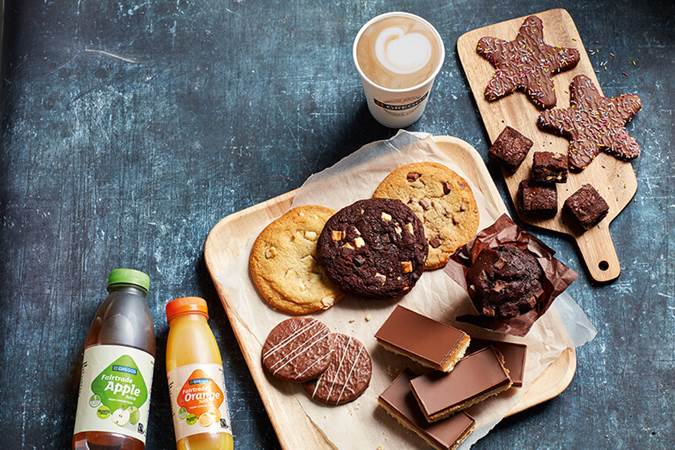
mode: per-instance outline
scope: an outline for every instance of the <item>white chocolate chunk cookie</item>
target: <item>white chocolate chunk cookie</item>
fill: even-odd
[[[324,225],[334,212],[330,209],[320,206],[300,206],[289,211],[266,227],[257,238],[252,248],[249,261],[249,272],[254,285],[261,296],[272,308],[288,314],[297,315],[307,314],[327,309],[340,300],[344,296],[326,276],[323,268],[316,262],[316,244]]]
[[[455,250],[466,243],[476,234],[479,223],[478,209],[471,189],[463,178],[445,166],[434,162],[423,162],[400,166],[389,174],[375,190],[373,197],[398,199],[411,208],[417,217],[422,221],[429,246],[428,257],[425,264],[425,270],[432,270],[444,267]]]

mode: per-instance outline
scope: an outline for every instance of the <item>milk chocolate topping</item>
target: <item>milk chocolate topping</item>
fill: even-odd
[[[470,354],[481,349],[491,346],[498,350],[502,355],[504,359],[504,365],[509,371],[509,376],[513,382],[513,386],[520,387],[523,382],[525,365],[527,349],[527,345],[508,342],[482,339],[472,338],[467,354]]]
[[[421,436],[433,442],[440,448],[449,449],[470,432],[475,422],[473,418],[466,413],[461,412],[441,421],[429,424],[421,413],[410,388],[410,380],[414,378],[414,373],[405,369],[379,397],[380,402],[388,407],[388,412],[396,417]]]
[[[415,357],[439,366],[447,359],[466,337],[464,332],[449,325],[438,322],[401,306],[397,306],[375,335],[378,340],[410,354]]]
[[[456,407],[466,402],[512,382],[500,363],[499,356],[492,347],[488,347],[463,358],[450,373],[432,372],[418,377],[411,380],[411,387],[420,405],[427,416],[432,416],[450,408]]]

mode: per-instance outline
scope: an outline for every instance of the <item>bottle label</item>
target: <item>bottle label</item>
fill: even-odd
[[[121,434],[135,438],[145,443],[154,363],[154,358],[146,352],[131,347],[115,345],[97,345],[85,349],[83,363],[74,433],[87,432],[108,432]]]
[[[178,367],[168,373],[168,383],[170,392],[174,427],[177,441],[189,436],[202,433],[231,433],[230,421],[222,366],[218,364],[191,364]]]

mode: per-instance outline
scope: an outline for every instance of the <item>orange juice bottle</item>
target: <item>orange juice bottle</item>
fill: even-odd
[[[196,297],[173,299],[166,307],[167,320],[170,327],[167,345],[166,366],[171,402],[174,427],[178,450],[232,450],[234,446],[230,423],[221,357],[215,338],[208,324],[208,308],[204,299]]]

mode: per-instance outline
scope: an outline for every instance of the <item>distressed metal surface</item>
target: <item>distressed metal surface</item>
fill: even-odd
[[[153,282],[150,300],[155,319],[160,354],[154,380],[148,449],[174,448],[163,356],[166,340],[164,302],[175,296],[197,294],[207,297],[224,361],[237,446],[243,449],[272,449],[278,445],[203,265],[202,244],[209,229],[225,215],[299,186],[307,176],[333,163],[371,140],[389,137],[394,133],[375,124],[368,114],[351,59],[351,41],[361,24],[378,13],[399,9],[421,14],[435,24],[446,42],[447,57],[424,118],[410,129],[462,137],[486,155],[486,137],[455,54],[455,38],[471,28],[554,7],[567,7],[578,26],[606,94],[639,92],[645,106],[629,128],[644,150],[634,165],[639,181],[638,195],[611,227],[623,268],[621,279],[607,286],[591,286],[572,243],[558,236],[536,232],[582,275],[570,291],[599,327],[599,337],[579,351],[579,367],[573,384],[561,397],[508,420],[476,446],[483,449],[544,448],[602,449],[673,448],[675,288],[672,254],[673,234],[673,73],[675,69],[675,11],[671,2],[433,1],[307,1],[215,0],[57,1],[8,1],[0,165],[0,282],[3,309],[0,318],[0,385],[3,399],[0,420],[4,449],[68,448],[73,425],[83,338],[102,295],[108,269],[125,264],[149,271]]]

